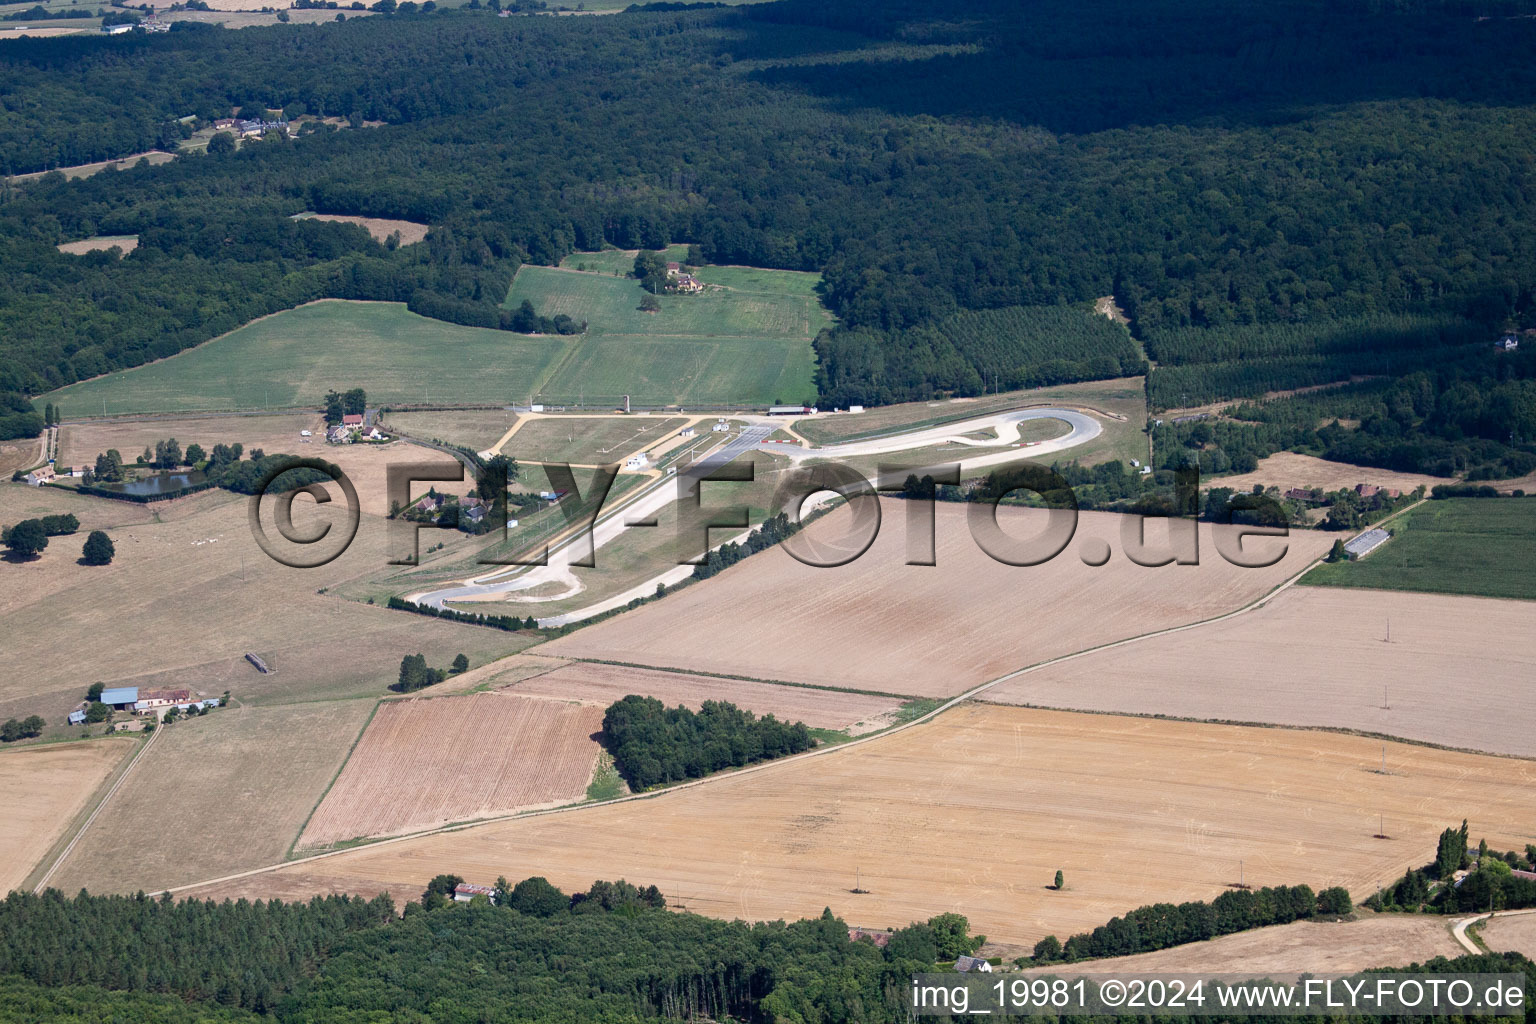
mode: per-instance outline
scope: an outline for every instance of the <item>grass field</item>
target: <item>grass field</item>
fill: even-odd
[[[69,416],[208,410],[257,410],[319,405],[330,388],[365,387],[371,404],[443,403],[508,403],[525,400],[572,341],[455,325],[414,315],[399,304],[323,301],[267,317],[168,359],[69,386],[37,399],[37,408],[50,401],[64,406]]]
[[[94,892],[130,892],[179,884],[202,877],[280,860],[342,764],[375,703],[370,700],[314,702],[271,708],[228,707],[204,716],[167,725],[50,881],[70,893],[86,886]]]
[[[779,399],[796,402],[814,394],[812,337],[831,320],[812,290],[816,275],[718,267],[719,285],[693,296],[661,296],[661,312],[650,314],[637,309],[644,293],[635,279],[611,276],[607,254],[595,254],[610,272],[581,272],[532,266],[520,268],[507,298],[508,307],[529,300],[542,316],[566,315],[588,323],[588,335],[539,390],[541,399],[564,403],[615,400],[628,393],[633,404],[767,404]]]
[[[1431,500],[1392,522],[1395,537],[1363,560],[1318,566],[1303,579],[1308,585],[1389,589],[1536,600],[1536,499],[1464,499]]]
[[[497,442],[514,424],[517,418],[510,410],[498,408],[481,410],[445,410],[388,412],[383,418],[386,425],[409,436],[464,446],[476,451],[484,450]]]
[[[880,534],[866,554],[836,569],[799,563],[780,547],[756,555],[711,580],[551,642],[548,654],[617,660],[634,664],[926,696],[947,695],[1042,660],[1137,634],[1219,615],[1266,593],[1326,550],[1329,538],[1311,532],[1293,532],[1286,557],[1269,569],[1236,568],[1217,555],[1208,526],[1201,529],[1200,565],[1149,568],[1131,563],[1123,553],[1121,531],[1129,517],[1083,512],[1069,550],[1037,567],[1012,567],[992,559],[971,539],[965,506],[941,502],[936,509],[936,566],[907,565],[905,512],[900,501],[888,500]],[[1039,535],[1045,513],[1005,506],[998,517],[1008,534],[1021,538]],[[808,533],[829,545],[846,534],[846,516],[837,512],[813,524]],[[1078,555],[1081,545],[1102,540],[1115,553],[1103,567],[1089,568]],[[740,629],[744,608],[750,610],[751,630]],[[1156,527],[1148,526],[1148,543],[1157,544]]]
[[[607,416],[603,417],[551,417],[529,420],[522,425],[503,448],[503,453],[520,461],[565,462],[581,465],[609,464],[673,436],[688,421],[684,418],[668,417]]]
[[[136,748],[138,742],[125,738],[108,738],[86,743],[55,744],[0,753],[0,894],[17,888],[86,806],[91,797],[130,752]]]
[[[383,702],[335,783],[306,826],[299,846],[308,849],[362,837],[391,835],[520,810],[580,801],[589,783],[600,747],[593,737],[601,728],[603,710],[592,705],[532,698],[502,692],[433,699],[394,700]]]
[[[433,665],[444,666],[461,650],[477,665],[528,646],[535,638],[394,612],[332,597],[326,591],[386,569],[391,550],[383,513],[385,471],[391,460],[428,461],[432,454],[406,445],[379,450],[353,446],[324,451],[353,477],[364,506],[355,542],[341,557],[319,569],[290,569],[270,559],[252,539],[246,499],[217,490],[170,502],[140,505],[78,495],[59,489],[0,484],[0,523],[49,512],[75,512],[85,529],[108,528],[117,550],[111,566],[91,567],[77,564],[84,535],[55,538],[37,561],[0,563],[0,612],[7,622],[0,644],[0,718],[37,713],[52,721],[62,718],[93,680],[133,685],[181,685],[213,696],[231,688],[241,700],[260,702],[379,695],[395,680],[402,655],[422,651]],[[259,653],[275,671],[262,676],[243,660],[247,650]],[[453,532],[448,557],[472,542]],[[307,509],[296,506],[296,525],[308,529]],[[67,656],[38,657],[37,652],[68,652]],[[329,506],[314,518],[332,520]],[[421,547],[437,541],[429,532]]]
[[[1359,899],[1425,858],[1445,824],[1467,818],[1493,848],[1518,848],[1529,834],[1533,763],[1389,744],[1390,774],[1378,774],[1379,742],[1346,736],[969,705],[904,732],[629,802],[498,823],[346,853],[194,892],[204,896],[250,896],[389,888],[402,899],[420,895],[423,879],[446,870],[480,882],[508,873],[544,875],[567,892],[615,876],[658,885],[671,905],[726,919],[814,918],[826,907],[855,926],[890,927],[953,910],[994,941],[1022,944],[1090,928],[1145,902],[1212,899],[1238,880],[1240,859],[1247,884],[1344,885]],[[1375,840],[1378,811],[1386,814],[1394,840]],[[1065,871],[1067,890],[1048,889],[1057,869]],[[853,894],[856,868],[865,894]]]
[[[1057,663],[987,690],[983,700],[1057,708],[1350,729],[1481,751],[1536,757],[1536,736],[1529,725],[1536,719],[1536,653],[1528,639],[1536,634],[1536,605],[1468,597],[1293,587],[1252,612],[1214,623]]]

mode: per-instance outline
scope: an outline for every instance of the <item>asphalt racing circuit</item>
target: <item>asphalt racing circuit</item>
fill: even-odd
[[[1103,430],[1099,420],[1079,410],[1045,407],[993,413],[958,422],[822,447],[768,441],[769,436],[786,422],[764,416],[733,416],[747,426],[681,472],[699,479],[753,449],[768,452],[798,464],[897,454],[953,443],[976,449],[979,454],[933,461],[960,461],[962,474],[1017,460],[1058,453],[1094,440]],[[620,535],[630,525],[647,521],[678,500],[679,489],[672,474],[657,473],[655,479],[599,514],[590,531],[579,529],[551,544],[546,565],[500,568],[456,586],[407,596],[407,600],[443,611],[452,602],[472,602],[482,605],[477,610],[492,611],[496,597],[555,583],[564,584],[564,591],[541,595],[540,600],[560,600],[578,594],[583,586],[571,567]],[[674,566],[631,589],[570,613],[537,619],[540,627],[559,626],[623,606],[634,598],[653,594],[659,584],[670,586],[692,575],[692,565]],[[1021,441],[1020,423],[1047,418],[1067,423],[1069,431],[1060,437],[1033,443]],[[967,436],[991,430],[996,437],[979,438]],[[491,450],[499,451],[508,437]]]

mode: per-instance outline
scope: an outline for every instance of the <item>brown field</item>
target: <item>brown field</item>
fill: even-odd
[[[175,438],[184,450],[190,443],[197,443],[209,452],[215,444],[242,444],[246,449],[261,448],[270,453],[281,452],[306,456],[315,455],[329,459],[336,449],[323,444],[323,416],[307,413],[282,414],[249,416],[216,416],[85,421],[67,422],[59,428],[58,464],[63,466],[92,465],[96,457],[109,449],[117,449],[128,464],[157,441]],[[309,429],[317,434],[310,444],[302,444],[299,431]],[[88,415],[92,410],[64,408],[65,414]]]
[[[0,893],[18,887],[87,804],[93,794],[137,743],[127,738],[108,738],[91,742],[56,744],[0,753]]]
[[[115,160],[91,163],[55,169],[63,172],[66,177],[71,179],[92,176],[110,167],[121,170],[136,165],[140,159],[147,159],[151,165],[168,162],[174,158],[173,154],[161,151],[147,151]],[[40,171],[14,175],[11,180],[21,182],[41,177],[51,171]],[[33,31],[40,35],[47,30],[38,29]],[[78,31],[71,28],[69,32]]]
[[[94,251],[99,251],[117,248],[125,255],[138,247],[138,235],[126,235],[124,236],[99,236],[71,242],[62,243],[57,246],[58,250],[65,253],[78,255]]]
[[[436,620],[327,596],[328,588],[382,569],[390,556],[385,521],[364,513],[354,543],[340,558],[318,569],[291,569],[269,559],[250,534],[247,498],[213,490],[175,501],[141,505],[75,495],[61,489],[0,485],[0,521],[9,522],[45,511],[75,511],[85,529],[107,525],[118,551],[112,566],[90,567],[78,564],[83,535],[54,538],[41,558],[26,563],[0,562],[0,605],[7,627],[0,635],[0,718],[36,712],[51,721],[65,715],[92,681],[131,685],[181,685],[209,695],[232,689],[241,700],[258,702],[379,695],[395,680],[402,655],[421,651],[434,666],[444,667],[461,651],[477,665],[528,647],[535,637]],[[385,451],[345,448],[335,457],[356,471],[363,504],[382,504]],[[298,528],[331,515],[332,505],[312,512],[307,500],[294,503]],[[261,654],[275,671],[262,676],[242,659],[247,650]]]
[[[1498,915],[1477,926],[1478,934],[1490,950],[1502,952],[1518,952],[1529,958],[1536,957],[1536,913]]]
[[[601,729],[602,710],[592,706],[533,699],[502,693],[484,693],[468,696],[383,702],[335,784],[305,827],[300,846],[310,848],[361,837],[400,834],[459,821],[578,801],[584,796],[600,747],[592,735]]]
[[[1352,972],[1381,967],[1402,967],[1438,956],[1455,957],[1467,952],[1453,939],[1446,919],[1437,916],[1377,915],[1362,911],[1360,919],[1342,922],[1302,922],[1248,931],[1144,954],[1095,960],[1076,966],[1084,973],[1243,972]],[[1053,968],[1039,968],[1030,973],[1051,973]],[[1053,972],[1062,974],[1075,968],[1057,967]]]
[[[1536,757],[1536,689],[1536,653],[1529,640],[1536,632],[1536,606],[1529,602],[1398,592],[1294,587],[1255,610],[1233,618],[1056,663],[1004,683],[984,693],[982,700],[1037,706],[1301,726],[1340,727],[1460,748]],[[1387,620],[1391,619],[1392,643],[1385,642]]]
[[[1250,490],[1255,484],[1282,489],[1319,487],[1328,492],[1351,487],[1363,483],[1409,492],[1422,485],[1430,489],[1439,484],[1452,483],[1452,479],[1340,463],[1291,452],[1279,452],[1260,460],[1257,470],[1245,474],[1203,478],[1203,485],[1230,487],[1239,491]]]
[[[13,471],[30,469],[42,461],[41,437],[32,439],[21,439],[0,443],[0,479],[8,481]]]
[[[313,702],[274,708],[229,707],[194,719],[167,725],[49,882],[72,894],[82,886],[101,892],[152,890],[282,859],[309,814],[337,772],[372,709],[371,699],[336,702]]]
[[[39,27],[27,26],[23,28],[4,27],[0,29],[0,40],[17,39],[30,37],[37,38],[75,34],[83,34],[95,31],[95,22],[88,22],[89,27],[79,27],[56,25]]]
[[[1425,859],[1446,823],[1466,817],[1493,848],[1519,848],[1532,839],[1530,794],[1536,763],[1394,744],[1388,746],[1389,774],[1379,774],[1380,743],[1351,736],[969,705],[898,733],[631,801],[507,821],[352,851],[188,892],[221,897],[390,889],[399,898],[415,897],[433,874],[453,871],[472,881],[544,875],[567,891],[617,876],[658,885],[672,904],[712,916],[750,920],[811,917],[826,907],[852,924],[885,928],[955,910],[995,942],[1030,945],[1047,933],[1071,934],[1150,901],[1210,900],[1237,879],[1240,858],[1248,884],[1346,885],[1358,898]],[[1374,839],[1378,812],[1385,812],[1393,841]],[[1048,889],[1057,868],[1065,871],[1066,891]],[[868,894],[853,895],[855,867]]]
[[[243,10],[182,11],[161,15],[164,21],[185,21],[220,25],[227,29],[275,25],[279,23],[276,10],[261,12],[259,0],[231,0],[237,8],[247,8]],[[358,17],[369,16],[372,12],[350,10],[338,11],[327,9],[290,9],[285,12],[289,14],[291,24],[315,24],[335,21],[337,13],[344,13],[348,20]],[[210,6],[216,6],[221,0],[210,0]]]
[[[1302,530],[1291,534],[1287,557],[1268,570],[1233,567],[1217,554],[1207,525],[1201,527],[1200,565],[1148,568],[1129,563],[1122,550],[1120,529],[1130,517],[1084,512],[1069,550],[1039,567],[1012,567],[990,559],[970,538],[964,505],[938,504],[936,567],[906,566],[904,513],[900,501],[885,501],[886,519],[870,551],[842,568],[806,567],[778,547],[764,552],[701,584],[554,641],[546,649],[550,654],[924,696],[951,695],[1027,665],[1108,642],[1226,613],[1265,594],[1325,552],[1331,538]],[[998,519],[1008,534],[1023,538],[1038,534],[1044,512],[1007,506]],[[1093,569],[1080,561],[1079,548],[1100,538],[1115,552],[1107,565]],[[845,512],[818,521],[808,533],[834,541],[843,533]],[[1148,540],[1155,540],[1159,527],[1148,524]]]
[[[517,420],[516,415],[505,409],[478,410],[392,411],[384,415],[384,421],[388,426],[411,436],[467,446],[477,451],[486,449],[497,442]]]
[[[856,733],[885,726],[901,702],[891,698],[794,686],[788,686],[584,662],[576,662],[513,684],[517,694],[590,702],[604,708],[630,694],[655,697],[670,707],[681,703],[697,710],[705,700],[728,701],[759,715],[773,714],[782,721],[803,721],[810,727],[838,730],[853,728]]]
[[[303,216],[317,220],[357,224],[365,228],[376,241],[383,243],[394,233],[399,232],[401,245],[408,245],[424,241],[430,226],[420,223],[404,220],[346,215],[316,214],[307,214]]]

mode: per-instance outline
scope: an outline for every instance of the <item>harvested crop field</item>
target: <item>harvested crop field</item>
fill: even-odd
[[[1454,481],[1446,478],[1352,465],[1291,452],[1278,452],[1260,460],[1255,470],[1245,474],[1205,478],[1204,485],[1228,487],[1240,492],[1250,490],[1256,484],[1283,490],[1291,488],[1321,488],[1326,491],[1350,489],[1362,483],[1409,492],[1422,485],[1429,488]]]
[[[1476,926],[1477,932],[1489,949],[1502,952],[1518,952],[1529,958],[1536,957],[1536,913],[1500,914]]]
[[[986,691],[981,700],[1047,707],[1359,730],[1454,747],[1536,757],[1536,688],[1536,653],[1529,640],[1536,632],[1536,603],[1395,592],[1292,587],[1253,611],[1219,622],[1092,653],[1041,668]],[[1454,713],[1448,713],[1447,698],[1454,694]]]
[[[1378,915],[1362,911],[1360,919],[1342,922],[1306,921],[1252,930],[1144,954],[1095,960],[1077,966],[1084,973],[1236,972],[1351,972],[1381,967],[1402,967],[1438,956],[1455,957],[1466,952],[1452,936],[1447,920],[1438,916]],[[1067,973],[1073,967],[1038,968],[1035,973]]]
[[[267,415],[71,421],[59,427],[58,463],[65,466],[92,465],[96,457],[110,449],[117,449],[129,465],[147,447],[167,438],[175,438],[183,450],[194,442],[209,452],[215,444],[242,444],[245,449],[261,448],[270,453],[281,452],[306,456],[325,452],[328,459],[333,450],[315,443],[303,444],[299,431],[309,429],[315,437],[322,437],[324,421],[322,416],[310,412]],[[68,413],[89,414],[90,408],[65,409]]]
[[[49,883],[73,893],[83,886],[94,892],[128,892],[161,888],[280,860],[341,765],[374,705],[370,700],[297,704],[271,708],[226,707],[200,717],[165,726]]]
[[[712,916],[753,920],[812,917],[826,907],[852,924],[885,928],[955,910],[996,943],[1031,944],[1045,935],[1081,932],[1146,902],[1212,899],[1237,879],[1240,858],[1248,884],[1344,885],[1360,898],[1427,857],[1445,824],[1466,817],[1494,849],[1520,848],[1531,839],[1530,794],[1536,763],[1389,744],[1384,775],[1379,742],[1342,735],[968,705],[898,733],[632,800],[508,821],[352,851],[197,891],[197,896],[262,896],[291,888],[290,874],[307,875],[308,892],[378,891],[381,883],[402,899],[419,895],[423,880],[445,870],[473,880],[541,874],[568,891],[616,876],[658,885],[672,904]],[[1385,814],[1393,841],[1375,840],[1378,812]],[[1066,891],[1048,889],[1057,868],[1066,872]],[[868,894],[853,895],[855,867]]]
[[[1331,538],[1308,531],[1292,532],[1286,557],[1269,569],[1233,567],[1217,554],[1209,525],[1201,525],[1200,565],[1148,568],[1131,563],[1123,554],[1121,530],[1133,517],[1083,512],[1069,550],[1041,566],[1015,568],[991,559],[971,539],[965,506],[941,502],[936,509],[937,566],[906,566],[904,511],[901,502],[888,499],[881,533],[863,557],[838,568],[807,567],[776,546],[707,581],[550,643],[547,654],[922,696],[950,695],[1031,664],[1112,641],[1223,614],[1264,595],[1326,551]],[[998,521],[1009,535],[1025,538],[1040,534],[1045,512],[1005,506]],[[830,544],[843,536],[848,516],[841,511],[816,522],[806,533]],[[1107,543],[1113,553],[1109,564],[1095,569],[1082,563],[1079,548]],[[1154,546],[1161,526],[1151,519],[1146,533]],[[744,608],[749,610],[751,629],[740,627]],[[1277,541],[1260,538],[1254,550]]]
[[[429,230],[428,225],[406,220],[360,216],[305,213],[297,216],[304,219],[355,224],[364,227],[376,241],[383,243],[398,232],[400,245],[413,244],[424,240]]]
[[[361,837],[398,834],[459,821],[581,800],[601,748],[592,736],[601,729],[602,709],[593,706],[534,699],[502,693],[482,693],[468,696],[384,702],[334,785],[305,828],[300,845],[306,849]]]
[[[669,707],[684,704],[696,710],[705,700],[728,701],[759,716],[769,714],[788,722],[802,721],[810,727],[861,732],[884,727],[901,703],[893,698],[797,686],[787,686],[587,662],[576,662],[514,684],[514,693],[589,702],[603,708],[631,693],[657,698]]]
[[[121,236],[98,236],[72,242],[62,243],[57,246],[60,252],[77,255],[95,251],[101,251],[117,248],[125,255],[138,247],[138,235],[123,235]]]
[[[386,430],[396,430],[412,437],[465,446],[477,451],[487,449],[499,441],[518,419],[509,409],[454,410],[390,411],[383,418]]]
[[[109,738],[88,742],[57,744],[0,753],[0,894],[16,888],[61,837],[100,786],[137,745],[135,739]]]

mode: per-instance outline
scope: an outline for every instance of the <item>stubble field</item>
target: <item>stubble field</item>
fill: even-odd
[[[361,837],[397,834],[460,821],[580,800],[590,779],[600,747],[592,736],[601,729],[602,709],[592,706],[501,693],[382,702],[351,758],[305,828],[300,846],[313,848]]]
[[[1493,848],[1519,848],[1531,838],[1529,789],[1536,776],[1534,763],[1389,743],[1387,775],[1378,773],[1380,743],[1336,734],[1222,726],[970,705],[896,734],[633,801],[485,825],[346,853],[188,892],[216,897],[389,889],[402,899],[418,895],[425,880],[444,870],[477,882],[540,874],[570,892],[603,877],[658,884],[671,904],[716,917],[755,920],[817,916],[825,906],[853,925],[888,928],[950,910],[995,941],[1027,946],[1046,934],[1080,932],[1148,901],[1209,900],[1237,881],[1240,861],[1248,884],[1344,885],[1359,898],[1428,857],[1442,828],[1465,817]],[[1390,842],[1373,838],[1379,811],[1389,821]],[[1057,869],[1065,871],[1066,891],[1049,889]],[[865,894],[854,894],[856,868]]]
[[[1479,935],[1491,950],[1508,951],[1518,952],[1528,957],[1536,957],[1536,912],[1516,915],[1498,915],[1480,925]]]
[[[1250,490],[1256,484],[1283,489],[1292,488],[1321,488],[1326,491],[1354,488],[1357,484],[1366,483],[1385,488],[1394,488],[1406,493],[1422,485],[1431,489],[1436,485],[1454,482],[1446,478],[1351,465],[1291,452],[1278,452],[1259,461],[1257,469],[1250,473],[1208,478],[1203,483],[1215,486],[1230,487],[1239,492]]]
[[[727,701],[761,716],[771,714],[783,721],[801,721],[814,728],[861,731],[885,725],[902,702],[889,697],[727,679],[588,662],[574,662],[513,684],[513,692],[556,699],[579,700],[604,708],[630,694],[657,698],[669,707],[684,704],[696,710],[705,701]]]
[[[65,891],[128,892],[161,888],[281,860],[309,814],[337,772],[373,707],[371,699],[336,702],[314,702],[270,708],[231,707],[166,726],[49,882]]]
[[[929,697],[950,695],[1040,661],[1124,638],[1220,615],[1262,596],[1326,551],[1330,537],[1302,531],[1291,533],[1286,556],[1273,568],[1247,569],[1233,566],[1217,554],[1209,525],[1201,525],[1200,565],[1150,568],[1131,563],[1123,552],[1121,531],[1129,517],[1083,512],[1069,550],[1041,566],[1005,566],[980,550],[969,534],[966,505],[939,503],[936,510],[937,566],[907,566],[902,502],[883,501],[886,518],[871,549],[839,569],[802,565],[779,547],[762,553],[702,584],[551,642],[549,654]],[[998,519],[1005,532],[1022,539],[1040,534],[1044,512],[1004,506]],[[1114,551],[1108,564],[1094,569],[1082,563],[1078,548],[1098,540]],[[839,513],[814,523],[808,534],[835,540],[846,530],[847,515]],[[1159,526],[1148,520],[1148,543],[1157,544]],[[750,615],[750,629],[742,629],[742,615]]]
[[[1358,920],[1339,922],[1304,921],[1247,931],[1149,953],[1096,960],[1079,965],[1085,973],[1119,974],[1184,972],[1345,973],[1383,967],[1402,967],[1438,956],[1455,957],[1467,952],[1452,937],[1447,919],[1436,916],[1361,914]],[[1039,968],[1030,973],[1053,973],[1053,968]]]
[[[1222,621],[1059,662],[1001,684],[983,693],[984,701],[1048,707],[1360,730],[1453,747],[1536,757],[1536,692],[1530,684],[1536,677],[1536,603],[1392,592],[1293,587],[1253,611]]]
[[[0,894],[17,887],[63,834],[96,791],[138,743],[128,738],[109,738],[87,743],[59,744],[0,753]]]

